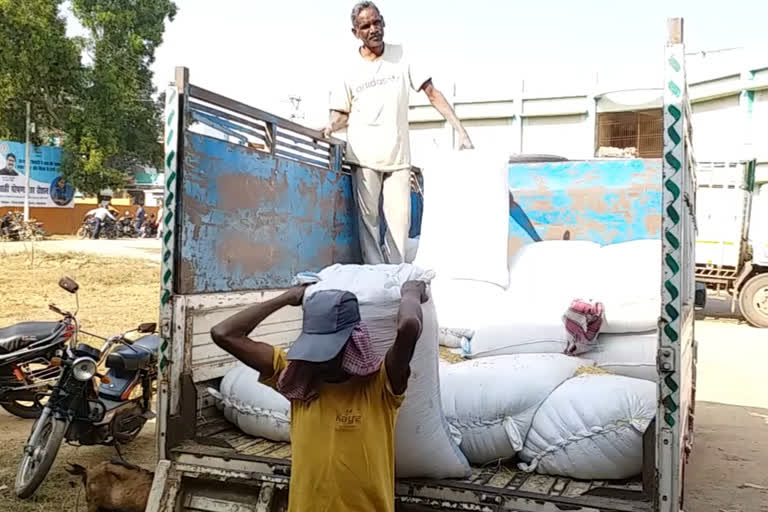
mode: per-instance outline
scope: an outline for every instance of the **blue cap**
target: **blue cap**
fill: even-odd
[[[287,354],[287,359],[312,362],[326,362],[335,358],[345,346],[355,327],[361,322],[358,303],[356,296],[350,292],[338,290],[325,290],[314,293],[306,298],[303,305],[303,322],[301,335],[294,341]]]

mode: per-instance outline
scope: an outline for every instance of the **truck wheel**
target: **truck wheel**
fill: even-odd
[[[741,311],[746,320],[753,326],[761,328],[768,328],[768,274],[759,274],[749,279],[741,290],[739,297],[739,303]]]

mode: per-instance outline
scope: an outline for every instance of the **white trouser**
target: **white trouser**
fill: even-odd
[[[356,167],[353,171],[353,189],[359,214],[359,230],[363,262],[367,264],[379,264],[383,263],[398,264],[403,263],[410,224],[411,209],[410,188],[410,169],[388,172],[382,172],[366,168]],[[384,253],[382,250],[380,238],[380,214],[379,205],[382,195],[384,220],[386,227],[386,241]]]

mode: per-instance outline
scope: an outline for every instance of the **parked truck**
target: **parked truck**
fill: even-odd
[[[752,326],[768,328],[768,185],[757,187],[755,181],[755,161],[697,162],[697,213],[696,272],[697,280],[705,283],[709,289],[726,294],[731,297],[731,309],[735,312],[737,304],[743,316]]]
[[[275,296],[289,285],[296,272],[319,269],[334,263],[357,263],[361,261],[349,171],[343,160],[344,144],[292,122],[190,84],[188,70],[177,69],[175,85],[165,93],[166,192],[163,221],[160,378],[158,398],[158,461],[148,512],[285,511],[291,468],[291,445],[245,435],[223,417],[210,393],[237,362],[212,342],[209,332],[213,325],[246,306]],[[619,239],[658,238],[663,248],[658,263],[663,269],[658,356],[658,416],[644,434],[643,474],[625,481],[592,481],[525,473],[508,461],[472,469],[471,477],[455,480],[397,479],[395,488],[398,511],[447,510],[557,512],[679,512],[683,507],[685,465],[692,446],[695,379],[694,304],[694,169],[690,147],[690,119],[680,22],[672,23],[665,58],[665,158],[661,161],[629,160],[614,164],[613,174],[600,173],[596,162],[568,163],[582,169],[578,177],[548,164],[510,164],[510,182],[526,216],[537,218],[535,230],[557,232],[561,223],[571,238],[601,240],[618,232]],[[301,331],[301,308],[287,308],[276,313],[251,333],[254,338],[277,345],[288,345]],[[573,215],[558,210],[552,196],[569,198]],[[606,216],[608,227],[595,222],[595,207]],[[511,238],[527,244],[524,231],[511,231]],[[533,201],[534,196],[550,192],[548,203]]]

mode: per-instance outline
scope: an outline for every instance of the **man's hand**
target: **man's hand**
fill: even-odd
[[[475,149],[464,127],[459,119],[450,103],[446,99],[444,95],[435,87],[430,79],[422,85],[421,91],[423,90],[430,102],[449,123],[459,135],[459,141],[458,150],[464,150]]]
[[[465,131],[461,133],[459,140],[458,150],[470,150],[474,149],[474,145],[466,132]]]
[[[335,110],[331,110],[328,124],[322,129],[323,137],[330,138],[332,134],[347,127],[348,125],[349,114]]]
[[[426,288],[426,284],[424,281],[412,280],[404,283],[401,288],[401,296],[404,297],[407,295],[412,295],[418,297],[421,304],[427,302],[428,298]]]
[[[410,374],[410,362],[414,353],[415,345],[421,335],[422,329],[423,317],[421,304],[425,303],[428,299],[426,282],[413,280],[404,283],[401,288],[401,302],[398,313],[398,325],[397,336],[394,343],[387,353],[385,360],[386,369],[394,395],[400,395],[405,392]]]
[[[303,284],[294,287],[285,292],[286,302],[291,306],[301,306],[302,304],[306,289],[308,286],[307,284]]]

